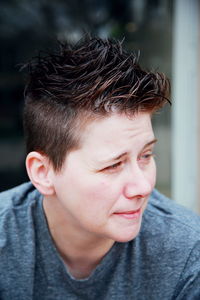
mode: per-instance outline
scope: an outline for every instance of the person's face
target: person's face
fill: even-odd
[[[67,222],[71,228],[75,228],[84,234],[90,234],[96,237],[102,237],[122,242],[130,240],[136,237],[140,229],[142,217],[149,196],[155,184],[156,170],[153,154],[153,147],[155,143],[155,138],[152,130],[150,114],[144,113],[140,113],[131,118],[124,115],[114,114],[101,120],[94,121],[87,126],[83,134],[82,145],[80,149],[70,152],[67,156],[62,169],[59,173],[54,173],[54,184],[56,195],[56,201],[60,202],[65,212]]]

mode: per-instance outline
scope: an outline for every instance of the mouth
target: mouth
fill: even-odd
[[[138,219],[140,217],[141,213],[141,207],[140,209],[133,211],[128,211],[118,212],[114,213],[114,215],[125,218],[126,219]]]

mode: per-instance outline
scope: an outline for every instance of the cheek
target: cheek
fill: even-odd
[[[90,202],[99,204],[99,206],[104,207],[104,206],[106,207],[110,205],[114,202],[116,197],[116,193],[113,192],[112,189],[111,185],[107,182],[106,181],[102,181],[95,184],[94,182],[93,186],[89,185],[85,190],[86,195],[89,201],[90,198]]]
[[[85,221],[89,224],[94,224],[94,222],[97,224],[102,224],[106,221],[113,209],[113,207],[115,203],[118,198],[117,195],[112,192],[109,184],[105,182],[100,182],[97,184],[93,183],[93,185],[86,186],[82,187],[81,199],[79,202],[79,209],[81,206],[81,213],[80,218]]]
[[[84,197],[85,201],[85,203],[84,210],[87,206],[88,217],[93,223],[94,219],[96,223],[101,223],[104,219],[105,221],[109,217],[113,210],[113,208],[120,197],[120,191],[116,188],[114,189],[110,182],[107,180],[103,180],[97,184],[90,188],[86,189]]]
[[[72,175],[65,179],[65,184],[62,185],[65,190],[64,195],[66,195],[66,200],[74,207],[80,207],[84,212],[86,208],[89,213],[95,212],[99,213],[107,211],[110,209],[117,198],[117,194],[116,189],[112,189],[112,185],[107,180],[103,180],[94,176],[88,176],[81,174],[85,176],[77,176],[77,174],[71,174]]]

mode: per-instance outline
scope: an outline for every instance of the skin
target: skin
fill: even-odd
[[[147,113],[139,113],[131,118],[124,115],[114,114],[98,121],[94,121],[87,126],[82,136],[82,144],[80,149],[72,151],[67,155],[61,171],[57,174],[50,165],[48,175],[53,185],[53,191],[51,195],[44,195],[44,209],[52,236],[58,249],[72,274],[79,279],[89,275],[102,258],[109,250],[115,241],[126,242],[135,238],[139,232],[141,226],[142,216],[147,204],[149,195],[154,187],[156,178],[156,169],[153,154],[153,147],[156,142],[151,124],[151,116]]]

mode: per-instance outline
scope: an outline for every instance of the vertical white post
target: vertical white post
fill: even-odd
[[[172,94],[172,182],[172,196],[174,200],[186,206],[195,211],[199,211],[200,204],[199,192],[200,178],[198,178],[199,167],[198,158],[200,155],[200,150],[198,140],[198,128],[200,120],[199,109],[199,103],[200,99],[198,86],[200,85],[199,68],[199,37],[200,27],[199,18],[199,0],[175,0],[174,15],[173,40],[173,51]]]

